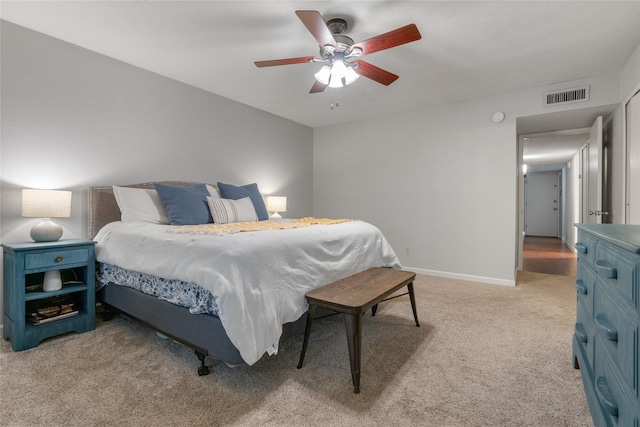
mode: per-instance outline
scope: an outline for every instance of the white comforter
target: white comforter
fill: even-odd
[[[385,266],[400,268],[399,260],[381,232],[373,225],[360,220],[332,225],[319,225],[289,230],[273,230],[213,236],[167,233],[168,225],[116,222],[104,226],[95,237],[97,261],[118,266],[125,269],[162,277],[196,283],[217,297],[219,316],[228,336],[247,364],[252,365],[266,352],[271,355],[277,353],[283,323],[297,320],[307,309],[305,294],[310,290],[373,267]]]

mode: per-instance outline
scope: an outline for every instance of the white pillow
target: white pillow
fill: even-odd
[[[217,186],[209,185],[211,184],[206,184],[206,187],[208,191],[213,198],[221,198],[221,195],[219,190]]]
[[[258,219],[253,203],[249,197],[236,200],[210,197],[207,197],[209,208],[214,221],[214,223],[222,224],[249,221],[257,221]]]
[[[139,222],[159,224],[169,224],[169,220],[158,194],[155,189],[144,189],[124,187],[113,186],[114,195],[121,212],[121,220],[124,222]]]

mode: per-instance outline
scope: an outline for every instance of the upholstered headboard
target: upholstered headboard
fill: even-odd
[[[89,188],[88,203],[89,203],[88,226],[88,231],[89,239],[93,239],[99,230],[108,223],[121,220],[121,212],[118,206],[114,195],[112,186],[98,186]],[[158,181],[158,183],[187,186],[197,184],[200,182],[184,181]],[[155,182],[147,182],[136,184],[122,186],[124,187],[153,189]],[[216,185],[208,184],[216,187]]]

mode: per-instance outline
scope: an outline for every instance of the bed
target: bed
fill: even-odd
[[[400,268],[399,260],[378,228],[363,221],[345,220],[323,222],[317,219],[274,221],[230,221],[228,230],[222,224],[194,225],[179,225],[131,220],[119,206],[123,191],[142,190],[148,195],[161,188],[156,185],[191,188],[202,183],[176,181],[118,186],[102,186],[89,188],[89,237],[96,241],[96,257],[100,287],[97,297],[104,307],[107,317],[114,313],[121,313],[193,349],[200,360],[198,375],[208,375],[207,356],[231,365],[254,364],[265,354],[276,355],[279,342],[304,330],[307,306],[304,294],[310,290],[373,267]],[[157,282],[171,291],[176,285],[187,287],[189,295],[205,296],[202,310],[174,301],[147,290],[144,286]],[[225,202],[217,185],[207,184],[210,200],[211,214],[215,213],[212,201]],[[132,278],[144,285],[137,289],[124,282]],[[239,229],[238,226],[259,228]]]

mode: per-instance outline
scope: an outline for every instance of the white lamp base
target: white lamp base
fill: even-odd
[[[62,288],[62,284],[60,272],[59,270],[52,270],[50,271],[46,271],[44,275],[43,290],[49,292],[58,290]]]
[[[278,212],[274,212],[271,216],[270,218],[273,219],[282,219],[281,215]]]
[[[48,242],[55,241],[59,240],[62,236],[63,232],[62,228],[57,224],[53,222],[50,218],[45,218],[31,229],[30,234],[31,238],[36,242]]]

